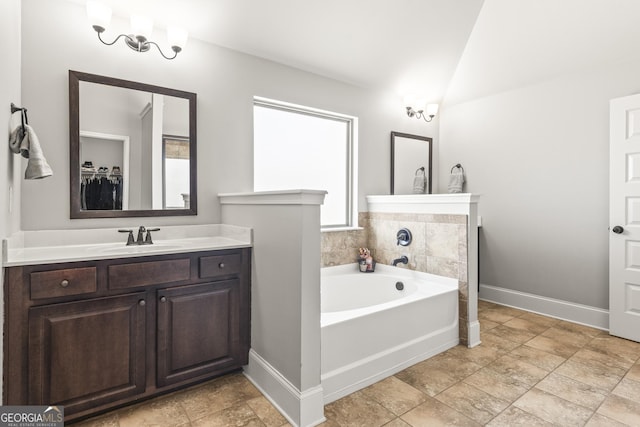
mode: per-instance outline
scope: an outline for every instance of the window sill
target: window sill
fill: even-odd
[[[364,230],[364,228],[362,227],[346,226],[344,227],[337,227],[325,228],[321,228],[321,232],[329,232],[348,231],[353,231]]]

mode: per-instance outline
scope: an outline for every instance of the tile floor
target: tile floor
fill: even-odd
[[[640,426],[640,344],[613,337],[602,331],[482,301],[479,306],[482,345],[472,349],[458,346],[326,406],[324,427],[360,426],[364,427],[439,426],[455,425],[460,426]],[[75,427],[98,426],[284,426],[289,424],[243,375],[234,374],[169,395],[81,422]]]

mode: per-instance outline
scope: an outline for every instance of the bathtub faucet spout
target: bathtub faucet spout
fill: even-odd
[[[400,258],[393,260],[392,265],[395,266],[399,263],[408,264],[408,257],[403,255]]]

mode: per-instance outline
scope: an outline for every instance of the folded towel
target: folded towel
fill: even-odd
[[[427,184],[427,180],[424,167],[419,167],[416,171],[413,183],[413,194],[422,194],[426,193]]]
[[[465,181],[463,169],[460,165],[457,165],[452,168],[451,173],[449,178],[448,191],[450,193],[462,193],[463,185]]]
[[[24,157],[29,159],[25,173],[25,179],[41,179],[52,175],[52,170],[45,158],[43,153],[37,136],[35,132],[29,125],[25,125],[23,130],[22,126],[19,126],[11,133],[9,142],[11,150],[16,154],[20,153]]]

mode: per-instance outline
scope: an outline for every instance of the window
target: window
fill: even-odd
[[[164,184],[163,209],[189,209],[190,178],[190,160],[189,149],[190,145],[188,137],[173,136],[163,135],[163,180]]]
[[[348,227],[357,225],[354,218],[356,195],[356,163],[355,159],[356,145],[357,118],[349,116],[255,97],[254,102],[254,191],[263,191],[297,189],[325,190],[328,192],[321,210],[321,224],[323,228]]]

